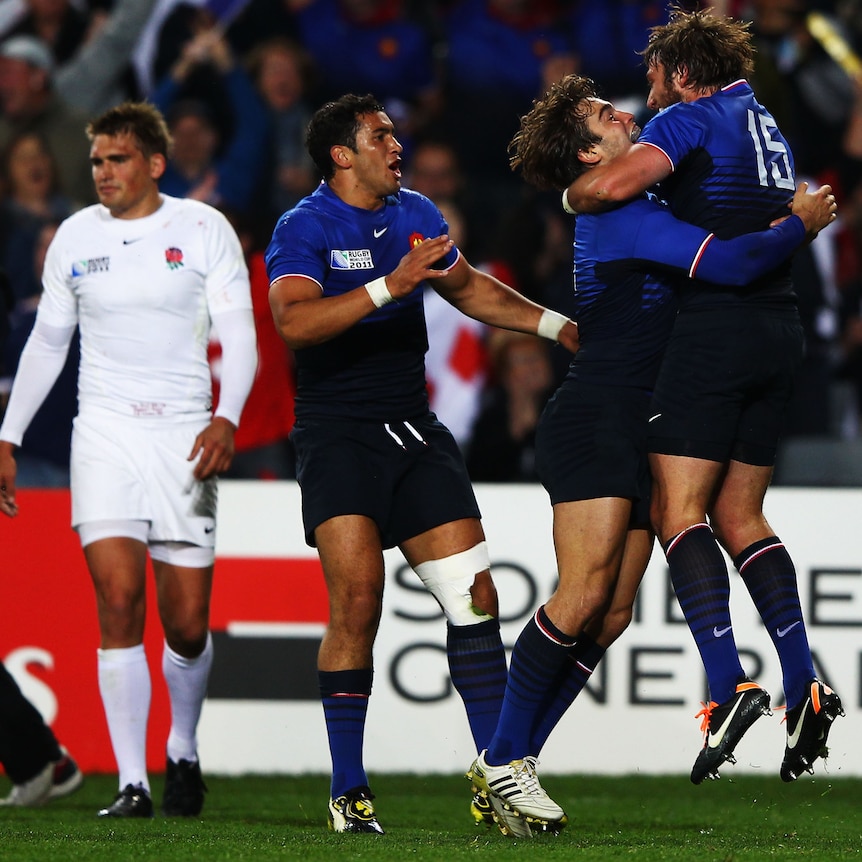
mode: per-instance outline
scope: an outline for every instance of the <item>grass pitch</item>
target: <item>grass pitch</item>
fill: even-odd
[[[514,841],[493,830],[474,827],[469,814],[469,784],[460,776],[371,775],[376,810],[387,835],[334,835],[326,829],[327,776],[205,777],[210,791],[200,820],[102,821],[94,813],[114,797],[116,776],[89,776],[78,793],[37,810],[0,808],[0,860],[12,862],[123,862],[128,859],[143,862],[263,862],[289,859],[394,862],[411,859],[458,862],[462,860],[530,858],[587,862],[624,859],[712,862],[815,859],[821,862],[862,858],[862,779],[833,778],[821,772],[785,786],[777,776],[732,776],[732,767],[725,767],[723,779],[695,787],[684,777],[650,777],[546,776],[543,782],[550,794],[566,809],[571,823],[561,835]],[[161,803],[162,777],[154,775],[154,802]],[[0,794],[8,792],[4,778]]]

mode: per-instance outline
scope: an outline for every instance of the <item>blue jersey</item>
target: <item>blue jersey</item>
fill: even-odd
[[[792,152],[772,116],[757,102],[749,85],[744,81],[738,81],[709,96],[687,103],[678,103],[657,114],[644,128],[638,141],[660,148],[671,162],[673,173],[661,185],[661,195],[669,201],[673,213],[680,219],[705,228],[724,239],[767,228],[771,220],[788,214],[787,205],[796,190]],[[692,285],[680,297],[681,307],[719,303],[770,305],[786,305],[794,302],[789,260],[742,290],[728,290],[705,284]]]
[[[675,218],[668,208],[649,195],[603,213],[578,215],[575,227],[575,318],[578,322],[580,346],[570,366],[569,376],[585,382],[652,388],[675,318],[678,294],[686,294],[695,278],[715,289],[718,282],[739,287],[772,268],[802,242],[806,231],[800,218],[793,216],[772,230],[721,241],[711,232]]]
[[[379,308],[351,328],[324,343],[296,350],[297,392],[295,406],[297,419],[327,417],[387,422],[413,418],[429,411],[423,359],[428,346],[421,283],[409,296]],[[383,207],[372,212],[344,203],[325,183],[321,186],[278,220],[265,256],[270,283],[283,276],[305,276],[320,284],[323,297],[340,295],[394,271],[404,255],[420,242],[448,233],[448,226],[438,208],[423,195],[406,189],[386,198]],[[438,264],[438,269],[449,269],[460,255],[455,247]]]

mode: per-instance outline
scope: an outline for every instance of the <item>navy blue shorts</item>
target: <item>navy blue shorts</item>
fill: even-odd
[[[302,420],[297,422],[291,434],[297,460],[297,480],[301,488],[303,524],[307,543],[314,547],[314,530],[323,522],[339,515],[362,515],[373,519],[379,528],[383,547],[390,548],[435,527],[460,519],[481,517],[460,449],[448,429],[431,414],[416,419],[388,424],[337,420]]]
[[[646,451],[646,422],[650,396],[645,389],[589,384],[574,380],[566,380],[548,403],[539,422],[536,440],[538,474],[551,499],[552,504],[609,497],[632,499],[633,505],[631,527],[649,526],[649,509],[651,482]]]
[[[650,410],[648,447],[650,452],[726,462],[731,459],[757,466],[773,466],[793,383],[803,360],[804,332],[795,309],[780,310],[711,308],[679,314],[663,361]]]

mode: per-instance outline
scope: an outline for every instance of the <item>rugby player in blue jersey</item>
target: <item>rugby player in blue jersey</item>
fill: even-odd
[[[690,776],[694,783],[717,777],[720,764],[733,760],[733,749],[754,720],[769,711],[770,695],[747,677],[738,655],[730,613],[728,572],[719,544],[733,560],[773,641],[781,663],[786,704],[787,742],[779,776],[790,782],[827,754],[827,737],[834,719],[843,713],[840,697],[816,677],[799,599],[796,572],[788,552],[763,515],[763,501],[770,482],[786,408],[803,355],[803,335],[788,262],[741,287],[723,287],[700,280],[680,293],[680,310],[655,389],[650,414],[648,449],[654,481],[652,522],[663,546],[677,597],[703,660],[710,691],[703,712],[705,739]],[[644,53],[649,87],[648,106],[660,111],[645,127],[638,143],[612,164],[589,172],[566,190],[565,205],[581,213],[623,201],[658,183],[674,214],[725,239],[763,228],[785,212],[795,186],[793,156],[773,117],[756,99],[746,79],[753,69],[753,51],[748,24],[704,11],[688,13],[675,8],[668,23],[653,29]]]
[[[349,94],[326,104],[314,114],[307,131],[307,148],[325,182],[279,219],[266,254],[272,312],[279,332],[295,353],[297,375],[296,424],[293,434],[306,540],[318,549],[329,595],[330,618],[318,657],[319,680],[332,760],[329,825],[338,832],[381,832],[361,754],[367,705],[372,686],[372,651],[381,613],[384,578],[383,549],[397,546],[440,605],[447,619],[447,654],[453,684],[463,698],[477,751],[486,747],[497,721],[506,679],[506,662],[497,619],[497,602],[480,515],[462,456],[451,434],[429,410],[424,369],[427,342],[422,295],[426,283],[466,314],[493,326],[544,336],[576,351],[577,327],[569,319],[532,302],[494,278],[472,267],[447,236],[447,223],[428,198],[401,187],[401,147],[382,105],[374,97]]]
[[[559,576],[558,588],[524,628],[515,645],[499,724],[487,751],[481,753],[469,771],[475,785],[487,794],[501,829],[508,834],[527,837],[533,829],[558,830],[567,823],[563,809],[545,794],[536,774],[537,757],[551,730],[586,682],[606,650],[630,623],[635,595],[650,556],[654,538],[649,523],[650,483],[646,449],[650,396],[677,311],[677,284],[683,293],[698,279],[739,287],[773,268],[834,218],[835,202],[827,185],[811,194],[804,183],[793,199],[793,216],[771,229],[723,241],[709,231],[678,220],[654,197],[645,193],[606,213],[578,216],[575,226],[574,288],[580,344],[566,378],[543,412],[537,434],[537,468],[553,504],[553,531]],[[563,188],[575,177],[623,157],[640,132],[632,115],[599,98],[592,80],[571,74],[552,86],[525,117],[511,147],[512,162],[530,182],[542,188]]]

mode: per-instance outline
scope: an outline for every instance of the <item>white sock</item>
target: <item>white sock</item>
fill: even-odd
[[[98,682],[114,754],[119,772],[119,788],[123,790],[128,784],[140,785],[149,792],[150,788],[146,768],[146,736],[151,697],[151,680],[143,643],[129,648],[97,649]]]
[[[206,644],[201,654],[194,658],[186,658],[173,651],[165,641],[162,660],[162,667],[169,694],[172,721],[167,743],[167,755],[175,763],[182,759],[190,761],[197,761],[197,728],[206,692],[213,655],[212,635],[208,633]]]

